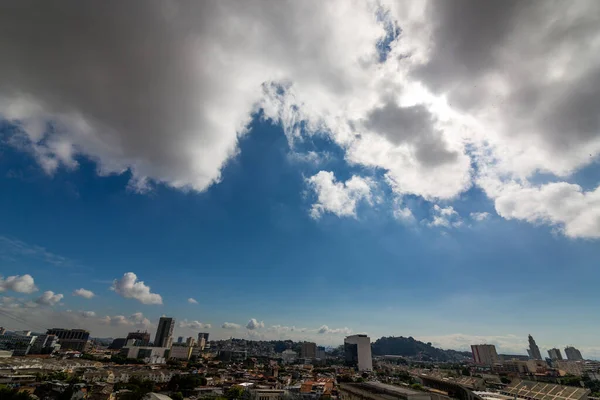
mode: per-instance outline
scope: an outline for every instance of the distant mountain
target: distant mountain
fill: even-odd
[[[412,337],[407,337],[383,337],[372,343],[372,351],[373,355],[396,355],[408,357],[419,360],[426,361],[461,361],[471,357],[471,353],[452,350],[444,350],[439,348],[433,347],[431,343],[425,343],[417,340]]]

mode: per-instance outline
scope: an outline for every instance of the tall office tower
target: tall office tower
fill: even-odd
[[[166,317],[161,317],[159,322],[154,341],[154,347],[166,347],[170,348],[172,344],[172,336],[174,328],[175,322],[174,318]]]
[[[542,360],[542,358],[540,350],[535,341],[531,335],[528,336],[529,346],[529,350],[528,352],[531,358],[535,360]]]
[[[581,352],[577,349],[571,346],[567,346],[565,349],[565,353],[568,360],[577,361],[582,361],[583,359]]]
[[[563,360],[560,350],[561,349],[555,348],[548,350],[548,354],[550,359],[554,361],[559,360]]]
[[[317,348],[316,343],[310,342],[303,342],[301,345],[300,357],[303,358],[307,358],[312,359],[316,358],[316,354]]]
[[[481,344],[479,345],[473,345],[471,346],[473,357],[475,364],[491,366],[499,362],[499,361],[496,349],[494,345],[486,344]]]
[[[183,336],[179,336],[177,340],[178,345],[179,344],[182,344],[184,340],[184,337]]]
[[[150,335],[147,331],[141,332],[142,331],[138,331],[134,332],[129,332],[126,338],[126,343],[128,340],[135,339],[136,341],[136,346],[148,346],[150,342]]]
[[[209,338],[209,333],[198,333],[198,341],[196,342],[200,343],[202,338],[204,338],[206,344],[208,342]]]
[[[372,362],[370,338],[367,335],[361,334],[346,337],[344,341],[345,360],[348,365],[357,367],[359,371],[372,371]]]
[[[188,347],[194,347],[196,344],[196,342],[194,338],[192,337],[188,337],[185,342]]]

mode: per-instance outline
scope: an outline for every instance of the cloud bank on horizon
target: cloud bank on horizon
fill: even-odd
[[[244,1],[169,2],[143,1],[88,3],[73,0],[53,4],[32,0],[4,2],[0,18],[4,34],[0,41],[0,116],[20,128],[4,140],[31,154],[49,175],[58,168],[77,169],[77,157],[85,156],[97,162],[99,175],[131,171],[130,188],[143,192],[159,182],[180,189],[202,191],[220,181],[222,167],[238,153],[237,143],[257,113],[282,125],[293,152],[296,142],[321,134],[342,148],[347,165],[362,167],[363,173],[344,182],[331,171],[321,171],[305,181],[317,200],[310,212],[316,220],[326,213],[355,218],[357,203],[372,204],[374,184],[387,186],[396,205],[406,196],[417,196],[432,203],[432,226],[453,226],[458,220],[448,210],[448,203],[473,187],[481,189],[495,205],[498,216],[548,225],[570,238],[600,238],[600,186],[590,188],[576,182],[573,174],[598,162],[600,154],[600,35],[600,3],[592,1],[507,1],[500,3],[454,0],[444,2],[372,1]],[[133,281],[114,288],[120,294],[154,304],[162,300]],[[403,205],[393,213],[402,221],[411,220],[411,210]],[[374,182],[373,170],[384,172],[379,182]],[[488,217],[480,214],[472,218],[479,222]]]

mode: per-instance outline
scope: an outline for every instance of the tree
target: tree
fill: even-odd
[[[19,390],[5,387],[0,387],[0,399],[5,400],[33,400],[33,397],[26,392],[19,392]]]
[[[244,390],[242,387],[238,386],[232,386],[226,391],[225,396],[228,400],[234,400],[243,398]]]
[[[469,368],[468,367],[464,367],[461,372],[463,376],[471,376],[471,373]]]
[[[170,395],[173,400],[183,400],[184,398],[182,392],[176,392]]]

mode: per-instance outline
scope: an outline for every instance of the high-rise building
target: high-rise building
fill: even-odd
[[[529,344],[529,348],[528,353],[532,359],[537,360],[542,360],[542,358],[540,350],[535,341],[531,335],[529,335],[528,338]]]
[[[370,338],[367,335],[361,334],[346,337],[344,341],[345,360],[348,365],[357,367],[359,371],[372,371],[372,362]]]
[[[567,346],[565,349],[565,353],[568,360],[575,361],[582,361],[583,359],[581,352],[577,349],[571,346]]]
[[[196,344],[196,342],[194,338],[192,337],[188,337],[185,342],[188,347],[194,347]]]
[[[178,345],[179,344],[183,343],[184,339],[184,337],[183,336],[179,336],[177,340]]]
[[[200,332],[202,333],[198,333],[198,343],[200,343],[201,339],[204,338],[206,344],[208,342],[209,338],[209,333],[204,333]]]
[[[126,342],[132,339],[136,340],[136,346],[148,346],[150,342],[150,335],[147,331],[141,332],[142,331],[137,331],[135,332],[129,332],[126,338]]]
[[[479,345],[473,345],[471,346],[473,357],[475,364],[492,366],[500,361],[496,350],[495,345],[487,344],[481,344]]]
[[[170,348],[172,344],[172,336],[174,328],[175,322],[174,318],[166,317],[161,317],[158,325],[154,341],[154,347],[161,347]]]
[[[46,335],[54,335],[58,338],[58,342],[62,349],[66,349],[80,351],[85,351],[88,346],[89,336],[90,335],[89,331],[81,329],[73,329],[53,328],[47,330]]]
[[[307,358],[312,359],[316,358],[316,354],[317,348],[316,343],[310,342],[303,342],[301,345],[300,357],[303,358]]]
[[[563,360],[560,350],[561,349],[555,348],[551,348],[553,349],[548,350],[548,354],[550,359],[554,361],[561,360]]]

